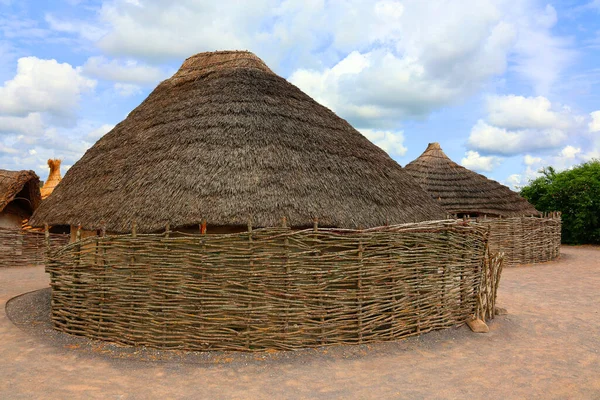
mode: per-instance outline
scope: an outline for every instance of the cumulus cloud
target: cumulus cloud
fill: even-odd
[[[553,110],[551,101],[542,96],[534,97],[527,97],[512,95],[505,96],[492,96],[487,99],[488,119],[491,124],[509,129],[546,129],[550,128],[563,129],[568,129],[574,124],[573,116],[568,108],[560,110]]]
[[[532,0],[509,2],[494,0],[478,0],[473,2],[368,0],[328,1],[310,0],[257,0],[249,7],[240,7],[236,0],[223,0],[219,2],[189,0],[166,2],[159,0],[111,0],[103,2],[93,36],[98,47],[107,54],[118,57],[143,59],[152,62],[181,59],[197,52],[221,49],[248,49],[255,52],[277,71],[360,127],[389,129],[405,118],[420,118],[442,107],[457,103],[483,87],[494,77],[505,73],[511,54],[519,53],[513,67],[536,87],[547,87],[553,83],[572,56],[564,40],[553,35],[552,28],[556,22],[556,13],[551,6],[542,8]],[[84,34],[80,24],[46,16],[53,29]],[[368,64],[359,70],[343,71],[343,67],[360,59]],[[117,70],[123,65],[104,60],[102,64],[111,63],[109,70]],[[130,80],[117,80],[122,83],[139,84]]]
[[[561,150],[560,155],[562,157],[568,160],[571,160],[576,158],[577,154],[581,153],[581,149],[580,148],[576,148],[570,145],[567,146]]]
[[[62,20],[51,14],[47,14],[44,19],[48,24],[50,29],[57,32],[61,32],[75,34],[79,35],[83,38],[92,41],[99,40],[102,36],[106,34],[105,30],[97,25],[77,20]]]
[[[45,112],[60,116],[72,116],[77,107],[81,94],[93,90],[97,82],[82,76],[79,68],[73,68],[69,63],[59,63],[55,60],[46,60],[35,57],[25,57],[18,60],[16,76],[0,87],[0,114],[22,116],[32,112]]]
[[[402,156],[406,154],[407,149],[404,145],[404,136],[402,131],[384,131],[368,129],[362,129],[360,132],[372,142],[388,153],[391,156]]]
[[[469,169],[480,172],[490,172],[501,163],[502,159],[498,157],[492,156],[481,156],[478,152],[474,151],[467,151],[466,155],[461,161],[461,165]]]
[[[509,156],[532,151],[550,149],[558,147],[566,141],[568,137],[566,133],[558,129],[548,129],[540,130],[528,129],[510,130],[490,125],[480,119],[471,130],[467,143],[470,148],[490,154],[495,154]]]
[[[82,67],[82,73],[88,76],[98,79],[140,85],[151,84],[155,84],[164,77],[163,71],[159,68],[141,64],[134,60],[127,60],[120,62],[117,60],[108,60],[104,57],[100,56],[90,57]]]
[[[534,157],[528,154],[524,156],[524,164],[528,166],[541,163],[542,159],[543,158],[538,157]]]
[[[531,82],[536,94],[548,95],[554,83],[558,81],[562,73],[572,62],[576,56],[575,52],[571,50],[572,39],[555,36],[551,32],[557,21],[557,13],[552,5],[547,4],[544,9],[533,12],[530,8],[531,3],[526,1],[522,2],[517,1],[505,3],[511,7],[507,10],[511,18],[519,27],[518,38],[514,50],[517,55],[513,69],[526,79]]]
[[[600,111],[595,111],[591,113],[590,114],[591,120],[588,126],[590,132],[600,132]]]
[[[115,127],[115,125],[109,124],[104,124],[99,127],[93,130],[85,136],[85,140],[89,142],[95,142]]]
[[[544,96],[530,97],[507,95],[507,96],[490,96],[487,101],[487,119],[479,120],[471,130],[467,143],[468,147],[474,150],[490,154],[512,155],[558,148],[566,144],[567,140],[571,140],[576,137],[586,121],[585,117],[577,114],[568,107],[554,104]]]
[[[26,117],[4,116],[0,115],[0,134],[5,133],[15,133],[31,135],[38,135],[42,133],[44,128],[42,118],[40,113],[29,113]]]

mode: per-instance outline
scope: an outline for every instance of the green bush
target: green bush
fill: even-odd
[[[572,169],[557,173],[552,167],[545,168],[541,171],[543,176],[537,178],[521,189],[521,195],[531,202],[540,211],[562,211],[562,242],[569,244],[600,244],[600,161],[596,160],[576,166]]]

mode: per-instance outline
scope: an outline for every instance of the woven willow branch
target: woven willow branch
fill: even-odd
[[[551,216],[543,218],[533,217],[519,217],[503,219],[488,219],[479,221],[482,225],[490,227],[489,245],[491,253],[503,252],[505,256],[505,266],[513,266],[524,264],[539,263],[553,260],[560,256],[561,232],[561,220],[560,215],[555,213]]]
[[[298,231],[287,228],[250,229],[245,233],[220,235],[196,235],[176,234],[91,237],[69,245],[52,254],[46,268],[51,277],[53,323],[59,331],[125,344],[168,349],[254,351],[268,349],[292,350],[316,346],[393,340],[438,329],[456,326],[477,315],[492,315],[502,262],[502,256],[489,257],[487,250],[488,228],[477,224],[462,224],[451,220],[374,228],[360,231],[316,228]]]
[[[55,234],[49,234],[47,239],[43,232],[30,231],[26,231],[19,229],[14,229],[0,228],[0,267],[19,266],[31,266],[44,264],[47,250],[46,239],[50,246],[50,251],[54,251],[61,247],[69,243],[69,235]]]

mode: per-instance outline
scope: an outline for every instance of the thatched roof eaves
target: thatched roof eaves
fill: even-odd
[[[25,189],[24,194],[25,198],[18,198],[28,203],[32,211],[36,210],[41,202],[40,187],[39,189],[40,183],[39,178],[35,172],[30,170],[11,171],[0,169],[0,212],[2,212],[7,205],[16,199],[19,194]]]
[[[104,224],[110,232],[128,232],[135,219],[140,233],[162,230],[167,222],[172,227],[196,225],[205,219],[210,225],[245,226],[250,218],[254,226],[276,226],[286,217],[290,226],[309,226],[316,217],[320,225],[347,228],[367,227],[444,218],[445,213],[396,162],[342,119],[269,69],[259,58],[248,52],[217,52],[199,54],[186,60],[176,74],[162,83],[123,121],[98,141],[65,175],[61,183],[35,214],[31,224],[80,225],[85,229],[98,229]]]
[[[424,153],[416,159],[405,166],[405,170],[410,173],[420,185],[450,213],[455,214],[487,214],[491,216],[499,216],[508,217],[540,214],[531,204],[517,193],[497,182],[453,162],[443,151],[438,143],[430,143]]]

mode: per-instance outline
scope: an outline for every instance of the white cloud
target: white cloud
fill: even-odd
[[[481,156],[478,152],[474,151],[467,151],[466,155],[461,161],[461,165],[469,169],[480,172],[490,172],[502,162],[501,158],[493,156]]]
[[[595,111],[590,113],[591,120],[588,126],[590,132],[600,132],[600,109],[599,111]]]
[[[530,166],[535,164],[539,164],[542,160],[542,158],[538,157],[534,157],[528,154],[524,156],[524,163],[525,165]]]
[[[569,145],[562,149],[559,156],[567,160],[573,160],[580,152],[581,154],[581,150],[580,148],[576,148],[570,145]]]
[[[11,115],[26,115],[32,112],[46,112],[61,116],[69,116],[73,114],[77,107],[81,94],[91,90],[95,87],[96,82],[81,76],[80,70],[67,63],[60,64],[55,60],[46,60],[35,57],[26,57],[18,59],[17,74],[13,79],[6,82],[0,89],[0,113]]]
[[[40,135],[43,131],[44,127],[41,114],[37,113],[29,113],[26,117],[4,116],[0,115],[0,134],[5,133],[13,134],[18,133],[32,135]]]
[[[76,20],[75,21],[61,20],[50,14],[46,14],[45,19],[52,31],[77,34],[83,38],[92,41],[96,41],[106,34],[106,31],[102,28],[94,24],[84,22]]]
[[[487,153],[504,155],[508,156],[533,151],[555,148],[561,145],[568,139],[568,135],[564,132],[558,129],[552,129],[536,130],[532,129],[510,130],[490,125],[480,119],[472,129],[469,136],[467,144],[469,148]]]
[[[114,86],[115,91],[121,96],[124,97],[128,97],[136,95],[141,93],[142,91],[141,87],[137,85],[132,84],[120,83],[115,83]]]
[[[511,129],[545,129],[549,128],[560,129],[569,129],[573,124],[573,117],[568,109],[556,111],[552,109],[552,103],[546,98],[541,96],[535,97],[527,97],[512,95],[505,96],[495,96],[489,97],[487,101],[488,114],[488,119],[490,123],[496,126]]]
[[[85,140],[89,142],[95,142],[115,127],[115,125],[109,124],[103,124],[103,125],[91,131],[89,134],[85,136]]]
[[[557,21],[556,10],[549,4],[542,10],[532,10],[529,1],[520,2],[507,2],[509,16],[519,27],[518,38],[514,49],[516,53],[514,70],[531,82],[536,94],[548,95],[554,83],[558,81],[562,73],[574,60],[576,53],[570,49],[572,44],[570,39],[552,35],[552,30]]]
[[[579,140],[581,136],[580,130],[585,127],[586,117],[575,113],[569,106],[552,104],[548,98],[542,96],[528,97],[512,95],[492,96],[487,99],[487,107],[488,115],[486,120],[479,120],[471,131],[467,144],[470,149],[492,154],[512,155],[551,149],[556,149],[575,139]]]
[[[20,152],[16,149],[12,147],[5,145],[0,142],[0,158],[3,154],[6,155],[15,155],[19,153]]]
[[[158,62],[181,59],[198,52],[222,49],[248,49],[255,52],[277,71],[359,127],[389,129],[405,118],[420,118],[447,105],[456,104],[487,85],[491,79],[504,73],[509,63],[536,88],[546,88],[552,85],[573,56],[568,50],[568,42],[551,33],[557,17],[552,6],[542,7],[534,0],[483,0],[460,2],[441,0],[422,1],[366,0],[332,1],[312,0],[257,0],[249,7],[242,7],[234,0],[211,1],[185,0],[170,2],[159,0],[113,0],[104,2],[98,13],[97,27],[87,34],[85,24],[60,20],[52,16],[45,18],[55,30],[86,35],[107,55]],[[94,76],[135,85],[135,75],[123,79],[123,64],[100,59],[99,64],[105,67]],[[367,64],[362,69],[346,71],[341,67],[361,59]]]
[[[392,132],[394,131],[384,131],[368,129],[363,129],[359,131],[372,142],[388,153],[391,156],[404,156],[407,150],[404,146],[404,136],[402,131]]]
[[[99,79],[124,83],[135,84],[155,84],[165,76],[160,68],[140,64],[134,60],[128,60],[121,62],[114,60],[109,61],[104,57],[98,56],[96,57],[90,57],[82,67],[82,73],[88,76]]]
[[[523,176],[519,174],[512,174],[506,179],[504,183],[508,186],[513,189],[517,189],[523,185]]]

